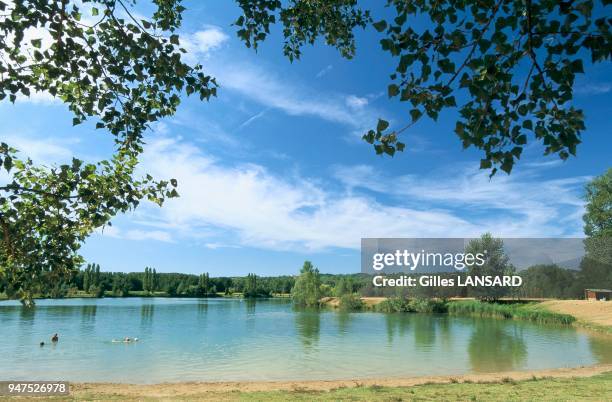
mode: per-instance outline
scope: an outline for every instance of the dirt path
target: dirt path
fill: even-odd
[[[106,383],[74,383],[70,384],[72,397],[83,397],[89,395],[95,395],[99,398],[109,397],[144,398],[164,398],[171,397],[176,398],[194,396],[209,392],[214,393],[239,391],[244,392],[281,390],[290,391],[326,391],[339,388],[363,386],[397,386],[404,387],[435,383],[441,384],[463,382],[485,383],[512,380],[523,380],[547,377],[561,378],[588,377],[606,372],[612,371],[612,364],[583,367],[545,370],[525,371],[479,374],[470,374],[451,376],[433,376],[406,378],[393,378],[350,380],[320,381],[286,381],[264,382],[200,382],[166,383],[146,385]]]
[[[542,302],[542,306],[555,312],[569,314],[575,317],[579,320],[605,326],[612,326],[612,301],[604,302],[600,301],[578,300],[551,300]]]

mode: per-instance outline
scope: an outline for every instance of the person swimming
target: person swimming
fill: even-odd
[[[42,342],[41,340],[40,345],[42,348],[45,344],[45,342],[43,341]]]
[[[136,342],[140,339],[136,337],[133,338],[127,337],[124,338],[119,340],[115,339],[112,340],[113,343],[129,343]]]
[[[51,340],[53,343],[54,341],[54,343],[59,341],[59,337],[57,333],[56,333],[52,336]]]

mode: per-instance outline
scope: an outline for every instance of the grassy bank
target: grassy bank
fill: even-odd
[[[299,383],[293,384],[290,388],[274,389],[280,385],[271,382],[269,391],[263,384],[250,386],[245,384],[246,389],[236,389],[236,384],[208,385],[204,383],[164,384],[138,386],[103,384],[76,384],[69,398],[53,398],[57,400],[142,401],[146,400],[219,401],[414,401],[521,401],[529,400],[548,401],[593,401],[612,400],[612,372],[602,372],[586,373],[582,372],[559,374],[559,377],[537,377],[533,375],[508,374],[507,376],[490,374],[456,377],[450,377],[443,381],[439,379],[400,386],[378,384],[367,381],[360,383],[356,380],[347,385],[338,385],[328,388],[329,383],[321,382],[321,389],[312,389],[312,384],[301,387]]]
[[[458,300],[446,301],[434,299],[420,299],[388,298],[370,307],[376,311],[389,313],[393,312],[412,313],[447,313],[451,315],[493,318],[526,320],[543,324],[553,324],[572,325],[577,319],[571,315],[551,311],[537,303],[493,303],[474,300]]]
[[[498,383],[490,384],[461,383],[453,384],[432,384],[410,387],[386,387],[374,386],[339,389],[326,392],[286,391],[243,393],[232,396],[226,400],[259,401],[330,401],[424,401],[523,401],[528,400],[551,401],[583,400],[599,401],[612,399],[612,372],[588,378],[572,379],[551,379],[524,381],[516,382],[510,379],[504,379]]]
[[[576,318],[571,315],[554,312],[547,310],[539,305],[539,303],[513,304],[507,304],[487,303],[474,300],[454,301],[447,303],[448,314],[478,317],[486,317],[506,319],[517,319],[530,321],[545,324],[557,324],[570,325],[576,321]]]

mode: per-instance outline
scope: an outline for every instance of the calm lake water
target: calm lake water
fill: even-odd
[[[276,299],[251,302],[234,299],[200,299],[131,298],[127,299],[96,299],[38,300],[36,309],[25,309],[15,302],[0,302],[0,380],[52,379],[56,380],[148,383],[185,381],[326,379],[457,374],[464,373],[568,367],[612,362],[612,339],[558,326],[542,326],[524,322],[453,317],[441,315],[319,312],[294,310],[289,301]],[[139,337],[139,342],[131,344],[113,343],[112,338]],[[55,331],[60,334],[60,342],[53,346],[48,340]],[[47,343],[43,348],[38,345],[43,340]]]

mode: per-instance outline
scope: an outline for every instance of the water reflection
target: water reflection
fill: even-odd
[[[597,334],[592,334],[588,339],[590,349],[595,358],[598,360],[598,363],[603,363],[612,362],[612,348],[610,342],[610,337],[605,335]]]
[[[34,320],[37,308],[21,306],[15,308],[19,309],[19,323],[20,327],[24,327],[31,328],[34,324]]]
[[[437,321],[434,316],[422,314],[413,314],[412,323],[413,323],[415,344],[419,348],[423,348],[430,349],[435,343],[436,339]]]
[[[155,307],[154,304],[143,304],[140,309],[141,325],[143,327],[150,327],[152,323],[154,314]]]
[[[339,312],[335,315],[338,325],[338,332],[341,336],[345,335],[349,332],[349,328],[351,320],[352,320],[352,316],[350,313],[346,312]]]
[[[392,345],[396,331],[400,338],[404,336],[409,330],[410,326],[410,317],[408,314],[400,313],[390,313],[385,315],[387,338],[388,343]]]
[[[208,301],[206,300],[199,300],[197,304],[197,308],[198,316],[203,316],[207,315],[208,311]]]
[[[90,334],[94,331],[95,325],[95,321],[97,309],[97,305],[84,305],[80,307],[81,323],[81,328],[84,333]]]
[[[306,350],[313,348],[318,344],[320,333],[320,324],[321,314],[316,310],[303,309],[295,311],[295,323],[297,332]]]
[[[474,329],[468,345],[468,352],[472,370],[476,372],[485,372],[508,371],[518,369],[525,364],[527,356],[527,349],[520,326],[516,325],[510,326],[506,323],[502,321],[484,321],[476,319],[473,321]]]
[[[246,298],[248,299],[244,299],[244,301],[246,308],[247,315],[255,315],[256,309],[256,304],[257,302],[255,298]]]

